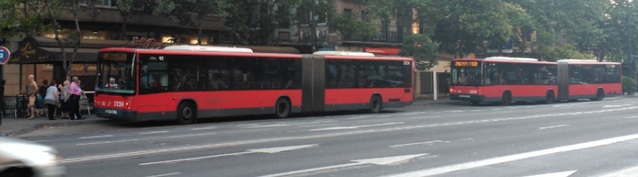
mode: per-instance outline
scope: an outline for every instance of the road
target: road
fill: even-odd
[[[54,128],[34,132],[20,137],[54,146],[62,153],[69,177],[85,177],[117,176],[126,177],[194,176],[269,176],[407,176],[469,176],[546,176],[555,177],[578,176],[638,176],[638,127],[638,100],[634,97],[616,97],[598,101],[585,101],[549,104],[520,104],[509,106],[485,105],[475,106],[465,103],[415,105],[378,114],[341,113],[317,115],[305,115],[287,119],[243,118],[239,121],[209,121],[193,125],[177,126],[166,123],[105,124]]]

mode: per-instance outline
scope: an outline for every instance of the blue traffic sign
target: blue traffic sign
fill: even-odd
[[[4,65],[8,60],[9,62],[10,53],[9,49],[5,47],[1,46],[0,47],[0,65]]]

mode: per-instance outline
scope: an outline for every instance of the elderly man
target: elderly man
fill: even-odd
[[[78,84],[80,79],[76,76],[72,76],[72,81],[69,87],[69,91],[71,104],[71,110],[70,119],[73,120],[83,119],[80,112],[79,105],[80,100],[82,93],[82,91]]]

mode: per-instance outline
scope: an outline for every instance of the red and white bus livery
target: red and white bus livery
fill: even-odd
[[[343,110],[369,110],[376,113],[385,108],[406,106],[413,102],[413,92],[412,87],[414,62],[412,58],[389,57],[377,57],[368,53],[336,52],[318,52],[312,55],[303,54],[255,53],[246,48],[185,46],[170,46],[162,49],[107,48],[99,50],[98,67],[98,76],[94,106],[98,117],[129,121],[160,120],[176,120],[183,124],[196,122],[197,118],[249,115],[274,114],[278,117],[287,117],[292,113],[317,112]]]
[[[482,102],[499,102],[505,105],[518,101],[543,101],[549,103],[556,101],[584,99],[600,100],[606,96],[621,95],[621,70],[620,63],[612,62],[598,62],[594,60],[580,60],[572,59],[553,62],[541,61],[531,58],[495,57],[482,59],[453,59],[451,65],[452,71],[451,75],[450,100],[456,100],[469,101],[473,104],[478,104]]]

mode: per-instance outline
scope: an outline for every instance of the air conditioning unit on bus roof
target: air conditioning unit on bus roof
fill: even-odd
[[[488,60],[495,61],[493,60],[502,61],[538,61],[538,59],[532,58],[528,58],[512,57],[489,57],[484,59],[484,60]]]
[[[314,52],[313,55],[322,55],[327,56],[325,55],[332,56],[359,56],[368,57],[372,57],[376,56],[372,53],[364,52],[359,52],[341,51],[316,51],[318,52]]]
[[[582,62],[599,62],[595,59],[559,59],[561,60],[557,60],[557,62],[573,63]]]
[[[253,53],[252,49],[248,48],[227,47],[225,46],[204,46],[184,45],[171,45],[173,46],[168,46],[163,49],[166,50],[172,50],[193,51],[197,51],[218,52],[230,52],[249,53]]]

